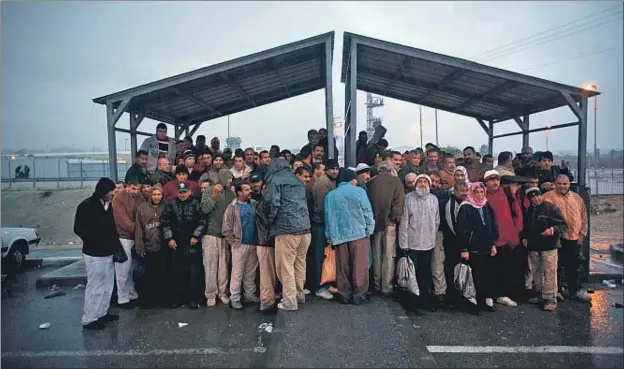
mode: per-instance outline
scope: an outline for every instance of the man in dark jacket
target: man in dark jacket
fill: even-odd
[[[276,279],[275,256],[274,240],[269,235],[269,229],[270,225],[267,218],[267,205],[262,195],[266,188],[265,184],[261,184],[261,193],[255,196],[256,201],[255,205],[257,246],[256,250],[259,264],[260,286],[260,311],[267,312],[276,309]]]
[[[416,150],[412,150],[409,152],[407,164],[399,171],[398,175],[403,184],[405,185],[406,177],[407,174],[412,173],[417,175],[421,173],[421,160],[422,158],[420,152]]]
[[[83,251],[87,275],[87,283],[85,291],[84,312],[82,319],[82,324],[84,329],[102,330],[107,322],[118,320],[118,316],[110,314],[108,312],[115,281],[115,269],[113,259],[113,255],[117,249],[121,247],[113,214],[113,209],[111,201],[115,184],[110,178],[100,178],[97,184],[93,195],[80,203],[75,214],[74,233],[80,237],[83,243]]]
[[[278,304],[278,308],[285,310],[298,310],[298,303],[305,303],[305,296],[303,291],[306,274],[306,253],[311,241],[310,228],[310,221],[305,194],[305,186],[291,171],[287,161],[280,159],[274,159],[271,163],[267,172],[266,180],[267,186],[264,196],[267,204],[267,219],[270,224],[270,236],[275,236],[275,251],[277,275],[283,286],[283,302]]]
[[[173,308],[187,303],[190,309],[195,309],[199,307],[198,302],[201,298],[201,259],[199,247],[199,243],[204,232],[206,223],[205,218],[201,212],[199,200],[191,196],[191,190],[187,183],[181,182],[178,186],[178,198],[167,203],[161,218],[161,224],[164,241],[170,249],[170,264],[172,268],[174,284]]]
[[[163,157],[158,159],[157,168],[151,176],[151,180],[154,184],[158,183],[163,186],[174,179],[174,175],[171,171],[171,167],[170,167],[168,158]]]
[[[404,209],[405,193],[400,179],[390,173],[391,168],[389,163],[384,162],[378,166],[380,173],[368,183],[368,196],[372,205],[373,212],[375,219],[375,230],[373,234],[373,270],[374,278],[373,282],[375,290],[384,294],[392,293],[392,281],[394,277],[394,256],[396,249],[397,225],[403,214]]]
[[[544,302],[543,309],[547,311],[555,311],[557,306],[557,266],[558,250],[561,246],[560,237],[567,231],[568,227],[560,210],[553,204],[543,200],[542,192],[537,188],[532,188],[526,191],[526,197],[531,201],[531,206],[525,214],[524,228],[521,236],[523,244],[529,249],[531,262],[533,269],[533,279],[535,286],[536,296],[531,298],[530,302],[535,303]]]
[[[384,151],[388,147],[388,143],[386,139],[381,139],[376,143],[369,143],[369,144],[366,150],[366,163],[370,166],[376,165],[375,160],[376,156],[379,151]]]
[[[136,152],[135,158],[135,162],[128,170],[125,177],[125,183],[129,183],[133,181],[141,183],[150,177],[147,171],[148,155],[147,151],[141,150]]]
[[[360,131],[358,137],[358,139],[356,143],[356,153],[357,163],[365,163],[366,161],[366,153],[367,143],[368,139],[366,131]]]
[[[554,183],[557,177],[561,174],[567,175],[572,182],[573,178],[567,167],[562,168],[556,165],[552,165],[553,159],[553,154],[549,151],[544,152],[540,152],[539,157],[539,166],[536,170],[537,176],[538,176],[540,189],[544,192],[549,191],[554,189]]]

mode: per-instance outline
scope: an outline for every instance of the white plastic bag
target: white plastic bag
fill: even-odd
[[[415,271],[415,267],[413,262],[408,256],[404,256],[398,259],[396,270],[397,282],[399,287],[403,288],[417,296],[419,296],[419,289],[416,277]]]
[[[459,293],[467,299],[472,301],[472,300],[476,299],[476,291],[473,280],[471,267],[469,265],[460,262],[455,266],[454,271],[454,283],[455,287]]]

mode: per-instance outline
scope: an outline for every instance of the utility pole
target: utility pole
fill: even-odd
[[[436,146],[439,146],[438,135],[438,116],[437,109],[435,109],[435,123],[436,141]]]

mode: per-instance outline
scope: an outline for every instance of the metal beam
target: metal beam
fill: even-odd
[[[119,180],[118,179],[117,166],[117,156],[115,124],[116,122],[114,119],[115,113],[112,105],[112,101],[108,100],[106,103],[107,117],[107,132],[108,140],[109,160],[110,178],[115,181]]]
[[[301,83],[290,88],[291,96],[293,97],[316,90],[319,84],[321,84],[318,78],[312,80],[304,81]],[[268,92],[256,95],[255,99],[257,106],[261,106],[276,101],[281,100],[283,95],[279,95],[284,90],[281,86],[276,89]],[[179,117],[178,121],[190,122],[192,124],[208,121],[219,117],[218,115],[204,112],[198,113]],[[241,111],[243,109],[248,108],[248,103],[240,101],[236,101],[229,105],[219,107],[220,112],[227,116],[228,115]],[[276,96],[280,98],[276,100]]]
[[[510,106],[507,101],[506,101],[492,97],[483,96],[483,94],[474,94],[446,87],[445,92],[467,100],[483,100],[489,104],[497,106],[502,109],[518,108],[517,105]],[[430,82],[409,77],[398,76],[395,81],[414,86],[419,86],[427,89],[428,90],[437,90],[437,84]],[[394,74],[384,71],[361,66],[360,71],[373,76],[389,80],[395,78]],[[453,112],[460,111],[459,107],[453,107]],[[417,104],[422,98],[420,96],[416,101]],[[448,107],[445,111],[450,111]],[[391,96],[387,94],[384,96]]]
[[[545,127],[533,129],[526,131],[528,133],[532,133],[544,131],[548,130],[565,128],[579,125],[579,122],[569,122],[571,123],[567,123],[548,127]],[[517,132],[507,133],[494,136],[492,137],[495,138],[499,138],[512,136],[521,134],[525,133],[523,131],[519,131]]]
[[[514,121],[518,124],[519,128],[524,131],[527,130],[523,121],[523,120],[518,117],[513,117]]]
[[[420,99],[418,103],[420,105],[428,99],[434,94],[442,91],[451,83],[458,78],[460,78],[467,71],[460,69],[456,69],[456,70],[444,76],[442,80],[437,84],[435,89],[429,89]]]
[[[216,74],[286,54],[316,46],[322,45],[329,36],[333,41],[334,31],[303,40],[249,55],[240,58],[184,73],[157,81],[97,98],[93,99],[93,102],[103,104],[107,100],[111,99],[117,101],[129,97],[147,94],[167,88],[186,83],[205,77]]]
[[[190,136],[192,137],[200,127],[202,124],[201,122],[194,125],[194,126],[189,133],[189,137]]]
[[[525,115],[523,119],[524,126],[523,131],[523,138],[522,136],[523,147],[528,147],[529,145],[529,136],[530,124],[529,115]]]
[[[564,91],[560,91],[560,92],[566,100],[567,104],[572,111],[575,116],[580,120],[582,119],[582,114],[581,110],[574,99],[573,98],[570,94]]]
[[[116,109],[112,109],[112,100],[111,103],[111,109],[114,110],[112,117],[111,117],[113,126],[114,124],[115,126],[121,116],[125,111],[125,110],[128,106],[130,104],[131,98],[126,98],[128,99],[125,99],[120,103]]]
[[[489,128],[481,118],[476,118],[477,121],[482,128],[485,132],[487,135],[489,132]]]
[[[328,152],[327,157],[337,159],[338,153],[334,153],[334,144],[335,140],[334,136],[333,99],[333,86],[332,71],[333,51],[331,39],[328,39],[325,44],[324,57],[325,91],[325,102],[326,118],[327,140],[328,143],[327,148]]]
[[[566,85],[534,77],[500,69],[458,58],[435,53],[428,51],[407,46],[374,39],[356,34],[345,32],[345,38],[350,38],[352,42],[357,42],[361,44],[394,53],[406,55],[415,58],[456,68],[460,68],[469,71],[533,86],[554,91],[563,90],[569,93],[578,95],[583,91],[580,88]]]
[[[137,139],[137,129],[140,124],[144,118],[143,114],[130,113],[130,133],[131,151],[133,156],[138,150]]]
[[[273,59],[272,59],[267,63],[270,65],[277,76],[286,93],[289,98],[291,97],[288,87],[287,83],[285,83],[285,81],[281,72],[280,71],[280,66],[275,63]]]
[[[461,104],[453,108],[456,110],[463,110],[478,103],[483,102],[489,103],[488,99],[502,92],[507,91],[519,85],[517,82],[511,81],[506,81],[504,82]]]
[[[246,92],[244,90],[237,82],[231,79],[230,78],[225,72],[219,74],[219,77],[228,82],[233,87],[237,90],[237,92],[251,104],[255,107],[256,107],[256,103],[252,97]]]
[[[177,139],[179,139],[180,136],[181,138],[182,133],[188,130],[189,123],[182,123],[176,127],[176,131],[175,134]]]
[[[154,133],[149,133],[142,131],[136,131],[137,136],[138,135],[147,136],[149,137],[154,136]],[[131,132],[129,129],[119,128],[115,128],[115,131],[118,132],[126,133],[131,134]]]
[[[493,139],[494,141],[493,132],[493,122],[489,121],[491,122],[488,122],[488,154],[491,155],[492,155],[493,151]]]
[[[208,103],[207,102],[191,93],[188,93],[183,91],[178,88],[174,88],[173,91],[179,96],[187,99],[191,101],[197,105],[202,107],[219,116],[224,116],[221,112],[217,110]]]
[[[584,187],[587,185],[586,181],[587,159],[587,130],[588,100],[588,96],[583,96],[581,100],[580,106],[580,110],[581,116],[579,122],[578,145],[578,154],[577,181],[580,187]]]
[[[387,95],[386,94],[389,90],[396,82],[399,76],[404,76],[404,70],[409,59],[409,58],[405,57],[401,57],[400,60],[400,64],[394,74],[394,78],[387,84],[384,90],[383,96]]]

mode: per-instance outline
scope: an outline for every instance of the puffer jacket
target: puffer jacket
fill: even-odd
[[[212,195],[215,185],[208,186],[202,195],[201,200],[201,208],[206,220],[206,234],[209,235],[221,238],[223,237],[222,228],[223,217],[227,207],[236,197],[235,193],[231,189],[226,187],[227,183],[232,177],[232,173],[227,169],[223,169],[219,171],[217,184],[223,186],[223,190],[213,198]]]
[[[179,250],[187,249],[190,245],[190,238],[193,237],[200,240],[205,230],[206,221],[200,210],[200,204],[198,199],[191,197],[184,201],[177,198],[169,201],[165,206],[164,210],[161,217],[161,222],[162,232],[165,243],[167,243],[171,240],[175,240]]]
[[[288,161],[281,159],[273,159],[266,174],[266,179],[267,187],[264,195],[267,205],[267,218],[270,224],[270,236],[285,234],[304,234],[310,232],[310,219],[307,206],[305,185],[291,172]]]
[[[521,238],[527,240],[527,246],[530,251],[547,251],[559,248],[561,247],[560,240],[561,235],[565,233],[568,229],[567,225],[560,209],[549,202],[544,201],[536,206],[530,206],[524,216],[524,228],[521,234]],[[551,236],[542,236],[541,234],[551,226],[555,233]]]
[[[151,189],[149,201],[143,203],[138,207],[135,220],[136,227],[135,232],[135,247],[137,251],[144,251],[146,250],[156,252],[160,250],[163,242],[160,227],[161,221],[161,217],[165,207],[165,201],[164,196],[160,203],[154,204],[151,200],[151,193],[158,189],[161,193],[165,193],[161,185],[157,184]]]
[[[267,218],[267,206],[266,202],[262,196],[257,198],[255,209],[256,221],[256,226],[257,246],[263,246],[274,247],[274,239],[269,236],[269,229],[270,225]]]

